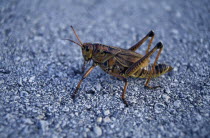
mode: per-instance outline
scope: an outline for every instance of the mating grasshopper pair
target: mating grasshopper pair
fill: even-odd
[[[161,86],[153,86],[153,87],[148,85],[151,79],[152,78],[157,77],[166,73],[174,69],[170,66],[165,64],[156,64],[163,48],[162,42],[158,42],[155,47],[151,50],[150,49],[153,40],[155,35],[153,31],[150,31],[144,38],[134,45],[128,49],[124,49],[97,43],[82,43],[76,32],[72,26],[71,27],[75,35],[79,42],[79,43],[69,39],[66,39],[80,46],[82,50],[82,54],[84,58],[84,64],[82,69],[83,71],[85,70],[85,66],[87,62],[92,60],[93,62],[92,66],[90,67],[82,77],[82,78],[78,84],[72,96],[74,99],[79,89],[82,82],[90,73],[96,66],[100,66],[101,69],[107,73],[124,81],[125,85],[124,86],[123,92],[121,97],[125,105],[128,106],[128,102],[125,99],[126,90],[128,85],[127,77],[142,78],[146,78],[146,80],[145,87],[150,88],[156,88]],[[149,37],[150,39],[146,53],[144,56],[135,52]],[[150,62],[150,57],[156,50],[159,50],[157,55],[153,64],[149,64]]]

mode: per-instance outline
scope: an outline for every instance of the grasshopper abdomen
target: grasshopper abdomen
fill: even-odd
[[[152,67],[153,65],[151,64],[147,66],[143,68],[142,68],[135,73],[132,77],[139,78],[149,78],[149,77],[153,78],[158,77],[166,73],[171,71],[173,69],[170,65],[164,64],[157,64],[155,67],[153,72]]]

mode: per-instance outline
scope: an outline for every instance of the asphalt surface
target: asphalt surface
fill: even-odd
[[[108,137],[210,137],[210,68],[210,2],[206,0],[196,1],[170,0],[152,1],[134,0],[129,1],[125,0],[101,1],[97,0],[61,1],[46,1],[36,0],[30,1],[0,0],[0,137],[93,137],[97,136]],[[71,100],[71,95],[81,77],[81,68],[83,59],[80,48],[76,45],[62,40],[64,38],[69,38],[77,41],[69,25],[74,26],[82,42],[96,42],[123,48],[128,48],[139,40],[152,29],[156,34],[153,46],[159,41],[163,41],[164,49],[158,63],[167,63],[174,67],[173,71],[151,81],[151,85],[161,85],[162,87],[155,90],[149,90],[144,88],[145,79],[130,79],[126,98],[131,106],[125,107],[120,97],[124,83],[117,79],[106,74],[98,67],[84,81],[75,101]],[[146,48],[146,44],[137,51],[144,54]]]

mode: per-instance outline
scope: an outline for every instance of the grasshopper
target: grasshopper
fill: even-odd
[[[125,105],[128,106],[128,102],[126,101],[125,96],[128,84],[127,78],[129,77],[140,78],[146,78],[145,87],[146,87],[151,89],[156,88],[161,86],[150,86],[148,85],[151,79],[159,76],[171,71],[173,69],[170,65],[162,64],[156,64],[163,48],[163,44],[159,41],[151,51],[150,48],[155,35],[153,31],[151,31],[142,39],[134,45],[132,46],[128,49],[124,49],[120,48],[97,43],[82,43],[76,32],[72,26],[71,27],[79,43],[69,39],[64,39],[76,44],[81,47],[82,51],[82,54],[84,58],[84,63],[82,69],[84,73],[86,63],[92,60],[93,62],[92,66],[85,72],[78,84],[73,94],[72,93],[72,98],[76,98],[75,97],[79,89],[82,82],[91,72],[96,66],[99,66],[102,70],[111,75],[118,78],[123,81],[125,83],[121,97]],[[150,39],[147,49],[146,50],[146,54],[144,55],[135,52],[149,37]],[[150,62],[150,56],[158,49],[158,53],[155,59],[153,64],[149,64]]]

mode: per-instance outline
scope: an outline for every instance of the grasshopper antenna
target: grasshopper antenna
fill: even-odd
[[[81,48],[82,46],[82,44],[80,44],[72,40],[68,39],[61,39],[63,40],[67,40],[76,44],[80,46]]]
[[[76,37],[82,46],[82,43],[76,32],[73,27],[74,26],[70,26],[72,29]]]

